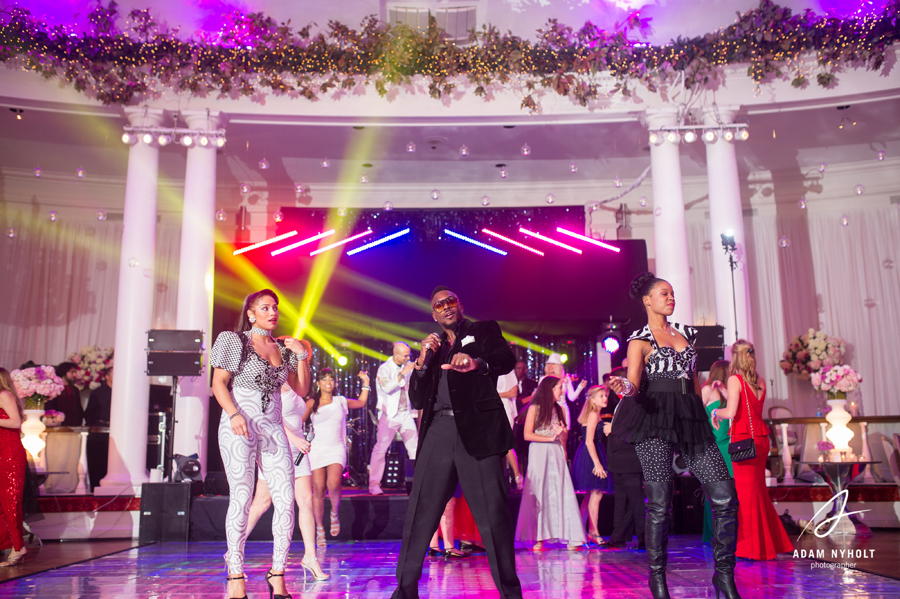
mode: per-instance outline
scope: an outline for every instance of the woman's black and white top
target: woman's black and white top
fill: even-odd
[[[633,333],[629,338],[629,342],[636,339],[649,342],[654,350],[648,357],[645,363],[645,370],[649,380],[664,379],[692,378],[697,360],[697,351],[693,348],[696,338],[697,330],[690,326],[675,324],[670,325],[672,329],[683,336],[688,342],[688,346],[680,351],[669,346],[659,346],[648,324],[641,329]]]
[[[210,352],[210,365],[232,373],[231,386],[259,391],[261,395],[261,410],[264,414],[271,401],[273,396],[287,380],[289,372],[298,372],[298,356],[286,347],[283,341],[276,340],[281,354],[281,365],[273,366],[256,352],[252,345],[250,331],[240,333],[225,331],[218,336]]]

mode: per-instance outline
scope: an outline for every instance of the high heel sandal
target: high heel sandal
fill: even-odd
[[[274,586],[271,584],[270,579],[276,577],[284,577],[284,574],[273,574],[270,570],[266,575],[266,581],[270,589],[270,599],[292,599],[292,597],[289,593],[285,595],[274,594]]]
[[[238,580],[243,580],[246,578],[245,577],[242,573],[241,575],[233,576],[229,575],[226,579],[227,581]],[[232,598],[235,599],[248,599],[246,594],[246,590],[245,589],[245,593],[242,597],[238,598]]]
[[[304,584],[306,581],[306,573],[308,569],[314,581],[322,581],[330,579],[330,575],[321,571],[321,566],[319,566],[319,571],[318,575],[310,564],[313,562],[318,565],[318,559],[314,557],[309,558],[309,563],[307,563],[307,558],[305,557],[300,561],[304,574]]]
[[[317,547],[324,548],[328,546],[326,540],[324,527],[320,526],[316,526],[316,543]]]
[[[20,554],[15,551],[16,550],[11,551],[8,557],[4,562],[0,563],[0,567],[12,567],[24,564],[27,553],[27,548],[23,547]]]
[[[340,527],[339,514],[332,512],[331,515],[331,520],[330,533],[333,538],[340,534]]]

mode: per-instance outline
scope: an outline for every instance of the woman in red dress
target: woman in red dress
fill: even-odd
[[[17,396],[11,376],[7,370],[0,368],[0,549],[13,549],[6,561],[0,563],[0,567],[13,566],[23,562],[27,552],[23,537],[23,518],[22,501],[26,472],[26,455],[21,440],[20,428],[23,420],[23,407]]]
[[[756,458],[733,462],[733,470],[739,503],[737,557],[758,560],[769,560],[777,558],[777,553],[792,552],[793,547],[774,508],[765,483],[765,469],[770,447],[769,430],[763,419],[762,412],[766,391],[765,381],[757,376],[754,346],[745,340],[738,340],[732,347],[731,375],[727,382],[727,407],[712,410],[713,426],[718,429],[719,420],[731,420],[731,443],[753,437],[756,449]]]

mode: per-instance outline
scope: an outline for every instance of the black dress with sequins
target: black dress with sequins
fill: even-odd
[[[715,445],[715,437],[701,398],[696,394],[693,379],[697,356],[695,348],[696,331],[693,327],[673,324],[673,329],[688,341],[688,346],[679,351],[672,348],[658,345],[648,326],[632,334],[627,341],[642,340],[649,342],[653,348],[644,365],[643,379],[640,391],[634,398],[636,406],[623,426],[628,430],[627,441],[635,444],[654,437],[673,444],[680,453],[687,455],[700,455],[711,445]]]

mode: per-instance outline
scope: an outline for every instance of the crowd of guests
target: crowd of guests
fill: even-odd
[[[734,556],[765,561],[793,549],[766,491],[765,472],[769,431],[761,415],[767,386],[757,374],[754,347],[743,339],[732,346],[731,362],[716,361],[702,387],[696,377],[693,328],[667,323],[674,295],[669,283],[648,275],[633,286],[633,296],[647,308],[649,324],[629,338],[627,365],[603,376],[604,384],[590,387],[579,404],[586,382],[566,373],[560,354],[549,355],[540,380],[529,379],[527,362],[519,361],[509,373],[498,376],[496,392],[503,404],[515,446],[502,457],[511,489],[522,493],[514,540],[538,552],[555,543],[575,551],[586,547],[617,548],[637,536],[636,550],[647,550],[653,597],[668,598],[665,575],[674,454],[679,452],[702,483],[707,499],[704,540],[712,543],[717,567],[712,584],[727,597],[738,597],[733,578]],[[378,431],[371,459],[369,492],[380,496],[386,449],[399,433],[411,459],[417,458],[417,418],[408,394],[413,373],[409,346],[398,341],[391,357],[379,367],[373,392],[367,372],[358,373],[363,389],[356,400],[340,394],[333,371],[324,368],[310,378],[308,342],[270,336],[277,321],[277,297],[267,289],[247,297],[238,331],[220,336],[212,349],[213,391],[223,410],[219,444],[232,487],[227,524],[228,550],[224,557],[229,573],[229,596],[239,597],[243,591],[243,552],[245,539],[264,511],[275,503],[273,567],[266,579],[274,591],[284,591],[283,572],[296,500],[305,551],[301,565],[315,580],[326,580],[315,551],[340,533],[341,479],[347,464],[346,435],[348,410],[365,407],[374,391]],[[14,482],[0,491],[0,548],[12,550],[3,566],[16,565],[26,556],[22,531],[22,485],[15,482],[25,478],[25,453],[18,435],[24,412],[8,372],[0,368],[0,476]],[[63,362],[56,369],[66,389],[45,407],[65,414],[64,426],[108,427],[114,370],[108,370],[84,407],[74,382],[75,364]],[[461,491],[458,485],[429,544],[429,555],[466,558],[468,553],[454,544],[454,517]],[[88,465],[92,488],[105,474],[109,435],[98,432],[88,437]],[[607,540],[599,536],[599,507],[604,494],[614,495],[614,530]],[[732,463],[728,444],[753,438],[757,457]],[[582,437],[572,456],[565,447],[573,430]],[[326,495],[332,509],[325,519]]]

